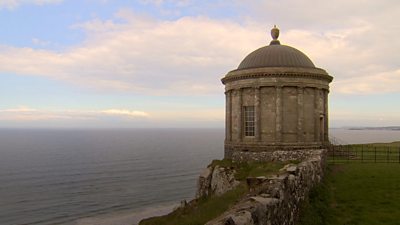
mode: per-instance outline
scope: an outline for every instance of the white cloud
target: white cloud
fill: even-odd
[[[23,106],[17,106],[19,107],[8,109],[0,110],[0,112],[4,112],[17,113],[26,113],[35,112],[38,110],[29,107]]]
[[[366,110],[361,111],[353,108],[349,108],[345,110],[331,109],[330,117],[330,121],[331,127],[360,126],[392,126],[400,124],[399,112],[398,110],[394,110],[378,112],[374,110],[370,111]]]
[[[20,106],[16,108],[6,109],[0,110],[0,121],[41,121],[50,122],[56,120],[65,120],[70,121],[75,120],[103,120],[105,116],[110,117],[110,116],[116,119],[144,119],[150,117],[149,113],[142,111],[131,110],[123,109],[114,109],[96,110],[98,111],[90,110],[50,110],[36,109],[24,106]]]
[[[362,92],[366,94],[380,92],[399,92],[400,83],[397,77],[400,66],[397,57],[400,47],[399,31],[400,25],[390,22],[400,14],[400,7],[392,2],[366,1],[379,10],[372,10],[366,7],[360,7],[360,2],[339,1],[334,4],[322,2],[309,7],[310,1],[303,0],[294,2],[286,0],[278,3],[263,1],[259,4],[250,4],[252,18],[244,16],[241,22],[212,19],[205,17],[185,17],[174,20],[162,21],[138,15],[128,10],[122,10],[116,14],[116,19],[125,23],[118,23],[113,20],[94,20],[74,26],[75,29],[84,29],[88,38],[81,44],[59,52],[51,50],[0,46],[0,71],[23,75],[42,76],[71,83],[82,87],[133,92],[150,95],[189,95],[223,93],[219,79],[230,70],[235,69],[240,62],[248,53],[268,43],[270,38],[266,31],[273,24],[265,24],[265,21],[277,22],[281,30],[281,43],[297,47],[311,57],[316,65],[325,69],[335,78],[331,93],[343,93]],[[143,2],[161,5],[167,1],[160,0],[148,1]],[[189,4],[191,1],[173,1],[182,4]]]
[[[127,116],[130,117],[149,117],[149,114],[145,112],[141,111],[122,110],[120,110],[122,109],[107,109],[109,110],[104,110],[99,112],[109,115]]]
[[[345,79],[340,80],[334,83],[334,89],[340,93],[353,94],[376,94],[388,92],[395,92],[400,93],[400,69],[393,71],[387,71],[382,73],[372,74],[360,77],[352,77]]]
[[[148,119],[156,121],[178,120],[187,121],[185,120],[208,121],[220,121],[224,120],[224,110],[220,108],[191,108],[175,110],[171,109],[152,111],[145,111],[122,109],[85,110],[68,110],[66,109],[62,110],[37,109],[25,106],[20,106],[15,108],[5,109],[0,110],[0,121],[5,120],[45,120],[49,121],[55,119],[78,120],[100,120],[105,117],[111,117],[123,119]]]
[[[172,3],[177,6],[180,7],[186,6],[192,1],[190,0],[139,0],[144,4],[152,4],[158,6],[160,6],[166,3]]]
[[[64,0],[0,0],[0,9],[2,8],[13,9],[21,5],[26,4],[32,4],[39,5],[50,4],[59,3],[63,1]]]
[[[263,32],[254,27],[247,27],[231,22],[212,20],[204,17],[190,18],[182,18],[175,21],[156,21],[146,18],[137,17],[126,11],[122,11],[117,15],[127,20],[125,24],[118,24],[111,21],[102,21],[96,20],[85,23],[79,26],[88,32],[88,38],[82,45],[60,52],[45,50],[37,50],[29,48],[0,47],[0,71],[26,75],[42,76],[63,81],[90,88],[102,88],[137,92],[154,95],[165,94],[173,95],[221,93],[222,89],[219,79],[230,69],[234,69],[239,63],[242,57],[250,51],[265,42],[260,36],[264,36]]]
[[[0,110],[0,121],[3,127],[24,127],[28,126],[37,127],[125,127],[129,128],[142,127],[191,127],[195,124],[200,127],[205,126],[222,126],[224,119],[224,110],[221,108],[200,108],[172,109],[145,111],[122,109],[85,110],[77,110],[59,109],[55,110],[49,109],[37,109],[24,106],[13,108]]]
[[[49,46],[51,43],[48,41],[44,41],[37,38],[32,38],[32,43],[35,45],[43,47]]]
[[[340,0],[332,2],[303,0],[293,1],[289,0],[275,1],[262,0],[259,4],[249,4],[245,6],[253,12],[251,20],[266,21],[273,21],[281,27],[281,42],[303,50],[314,62],[318,66],[327,70],[334,78],[332,93],[338,93],[351,94],[356,92],[366,94],[374,94],[380,92],[393,92],[400,93],[400,81],[396,78],[400,65],[397,59],[400,48],[400,39],[396,38],[400,35],[400,24],[392,22],[400,17],[400,4],[396,1],[355,0],[355,1]]]

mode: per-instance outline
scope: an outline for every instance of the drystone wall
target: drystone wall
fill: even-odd
[[[326,159],[326,150],[310,150],[305,157],[299,164],[288,164],[278,173],[274,175],[266,177],[261,177],[247,178],[247,183],[250,189],[250,193],[242,199],[227,211],[218,217],[205,224],[208,225],[294,225],[298,219],[300,203],[306,198],[311,188],[320,182],[323,177]],[[234,179],[234,171],[228,168],[214,168],[210,167],[199,178],[197,197],[206,196],[212,194],[221,194],[235,187],[238,183]],[[282,156],[278,159],[285,159],[286,162],[286,156]],[[217,184],[213,186],[212,183]]]
[[[267,151],[261,152],[241,151],[237,151],[233,152],[232,157],[232,161],[241,162],[256,161],[260,162],[279,161],[283,162],[286,161],[303,161],[308,159],[314,156],[319,154],[320,150],[304,149],[299,149],[297,150],[285,150]]]

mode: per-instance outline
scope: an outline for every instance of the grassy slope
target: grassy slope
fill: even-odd
[[[238,172],[234,175],[237,180],[242,181],[240,185],[233,190],[229,191],[221,196],[213,196],[199,200],[192,205],[190,205],[184,209],[178,209],[168,215],[146,219],[140,222],[140,225],[202,225],[208,221],[218,216],[243,197],[248,192],[248,188],[245,182],[246,177],[252,176],[252,177],[256,176],[267,175],[278,172],[280,168],[282,168],[285,163],[279,162],[259,163],[255,162],[249,163],[233,163],[228,160],[214,160],[211,164],[214,166],[218,165],[223,167],[234,168]]]
[[[396,225],[400,224],[400,164],[368,164],[353,163],[349,164],[330,165],[326,178],[323,184],[313,190],[311,194],[309,203],[306,203],[303,209],[301,221],[303,225],[323,224],[330,225],[339,225],[343,224],[350,225],[356,224],[363,225]]]
[[[373,143],[370,145],[375,146],[387,146],[396,147],[400,147],[400,141],[395,141],[397,142],[385,143]]]
[[[211,219],[216,217],[222,213],[226,210],[246,193],[247,187],[243,184],[219,197],[213,197],[205,199],[200,199],[194,206],[190,206],[184,209],[178,209],[167,215],[163,216],[146,219],[140,222],[140,225],[202,225]]]

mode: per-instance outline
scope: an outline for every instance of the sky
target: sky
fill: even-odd
[[[335,78],[331,85],[329,100],[330,127],[353,126],[400,126],[400,22],[400,3],[396,0],[337,0],[333,1],[281,0],[226,1],[188,0],[0,0],[0,128],[74,128],[78,127],[99,128],[212,127],[224,127],[225,100],[224,87],[219,80],[228,72],[235,69],[246,55],[258,48],[269,44],[271,38],[269,33],[274,24],[280,28],[280,43],[295,47],[309,56],[316,66],[324,69]]]

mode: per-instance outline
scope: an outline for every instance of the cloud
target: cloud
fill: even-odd
[[[190,0],[139,0],[144,4],[151,4],[155,5],[159,7],[166,3],[171,3],[175,5],[175,6],[182,7],[186,6],[192,1]]]
[[[303,0],[294,2],[286,0],[278,3],[271,1],[262,1],[258,4],[246,4],[248,11],[244,10],[241,21],[217,19],[201,16],[183,17],[171,20],[159,20],[146,16],[140,16],[129,10],[122,10],[115,14],[115,18],[107,20],[95,19],[72,27],[86,31],[86,41],[76,46],[72,46],[62,51],[4,46],[0,46],[0,72],[29,76],[41,76],[86,88],[137,93],[148,95],[190,95],[219,94],[223,92],[219,79],[230,70],[235,69],[242,59],[250,52],[269,43],[268,29],[274,24],[265,24],[265,21],[277,22],[281,30],[281,43],[296,47],[309,55],[316,65],[325,69],[334,77],[331,93],[344,93],[361,92],[365,94],[380,92],[399,92],[400,83],[396,78],[400,65],[396,59],[400,48],[399,30],[400,26],[391,22],[400,12],[398,4],[367,1],[380,10],[370,10],[360,6],[359,1],[349,3],[341,0],[334,4],[322,2],[306,8],[311,2]],[[143,1],[147,3],[162,5],[167,2],[190,4],[190,1]],[[390,82],[390,88],[380,88],[388,86],[384,83]],[[243,7],[243,3],[234,2]],[[47,43],[41,40],[36,43]],[[376,81],[383,82],[379,86]],[[359,85],[351,91],[355,84]]]
[[[393,71],[388,71],[381,73],[367,75],[360,77],[362,78],[356,77],[352,77],[338,81],[334,83],[334,89],[340,93],[351,94],[378,94],[390,92],[394,92],[399,93],[400,91],[400,69]]]
[[[253,13],[251,20],[263,21],[274,21],[281,29],[281,42],[298,48],[306,53],[314,62],[318,66],[327,70],[334,78],[332,93],[351,94],[355,93],[370,94],[390,92],[400,93],[400,89],[394,86],[400,86],[397,72],[400,68],[400,64],[397,59],[400,48],[400,41],[397,37],[400,33],[400,25],[392,22],[394,18],[399,18],[400,6],[396,1],[357,0],[353,1],[339,0],[334,2],[301,0],[297,1],[286,0],[280,1],[270,1],[264,0],[257,4],[249,4],[245,6]]]
[[[44,41],[37,38],[32,38],[32,43],[35,45],[43,47],[49,46],[51,43],[48,41]]]
[[[127,116],[130,117],[149,117],[149,114],[145,112],[141,111],[132,111],[128,110],[114,109],[107,109],[109,110],[104,110],[99,112],[109,115]]]
[[[224,121],[224,110],[220,108],[191,108],[175,110],[170,109],[151,111],[145,111],[122,109],[85,110],[59,110],[37,109],[25,106],[19,106],[15,108],[5,109],[0,110],[0,121],[15,120],[46,120],[48,121],[56,119],[73,120],[99,120],[112,117],[126,120],[145,119],[156,121],[158,122],[172,120],[177,121],[181,120],[184,121],[188,120],[204,121]]]
[[[246,53],[263,43],[263,39],[257,43],[256,38],[265,35],[254,27],[247,27],[231,22],[213,20],[205,17],[183,18],[173,21],[158,21],[147,18],[137,17],[126,11],[121,11],[117,17],[125,19],[125,23],[120,24],[110,21],[93,20],[78,26],[87,31],[88,38],[83,44],[61,52],[42,49],[38,50],[30,48],[0,47],[0,71],[22,75],[42,76],[67,82],[89,88],[93,88],[126,91],[155,95],[176,95],[220,93],[222,88],[219,79],[230,69],[234,69]]]
[[[332,109],[330,115],[330,121],[331,127],[362,126],[392,126],[400,124],[399,111],[394,110],[388,111],[382,112],[384,111],[377,112],[373,110],[372,112],[365,110],[358,110],[353,108],[349,108],[344,110]]]
[[[53,4],[62,2],[64,0],[0,0],[0,8],[12,9],[16,8],[21,5],[26,4],[42,5],[47,4]]]
[[[171,109],[148,111],[143,111],[123,109],[84,110],[76,110],[60,109],[56,110],[44,109],[37,109],[24,106],[20,106],[15,108],[5,109],[0,110],[0,117],[1,127],[82,127],[123,127],[127,128],[144,127],[193,127],[194,121],[197,127],[222,126],[224,119],[224,111],[220,108],[198,108],[176,109]]]
[[[20,106],[16,108],[6,109],[0,110],[0,121],[41,121],[50,122],[54,120],[64,120],[68,121],[77,120],[101,120],[105,117],[112,117],[115,119],[144,119],[150,117],[149,113],[141,111],[130,110],[124,109],[114,109],[96,110],[98,111],[90,110],[46,110],[36,109],[24,106]]]
[[[19,113],[26,113],[35,112],[38,110],[24,106],[20,106],[16,108],[15,108],[0,110],[0,112]]]

